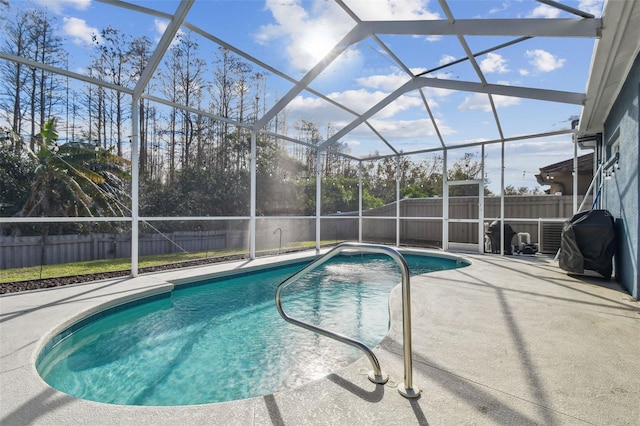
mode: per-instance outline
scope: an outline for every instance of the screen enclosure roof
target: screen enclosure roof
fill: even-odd
[[[205,0],[123,1],[95,0],[86,8],[63,13],[54,6],[62,3],[39,1],[62,15],[65,31],[71,22],[85,22],[85,31],[110,25],[133,36],[144,34],[153,40],[153,52],[143,73],[126,87],[117,87],[109,82],[97,82],[132,95],[175,107],[160,91],[159,79],[169,72],[166,58],[178,37],[188,37],[196,43],[203,61],[212,67],[219,62],[222,49],[261,77],[262,91],[246,83],[242,88],[260,108],[239,118],[217,116],[195,105],[181,106],[236,125],[360,160],[423,153],[512,141],[552,139],[560,135],[570,138],[580,117],[580,132],[598,131],[630,65],[628,58],[638,51],[638,41],[623,35],[639,31],[630,24],[638,14],[638,1],[567,0],[563,1],[383,0],[275,0],[257,1]],[[75,49],[67,70],[52,69],[80,81],[96,82],[86,74],[91,46],[70,30],[64,40]],[[29,60],[0,51],[1,58],[29,64]],[[627,57],[626,61],[602,55],[605,48]],[[311,123],[316,131],[311,139],[302,129]],[[209,84],[215,84],[215,74],[208,74]]]

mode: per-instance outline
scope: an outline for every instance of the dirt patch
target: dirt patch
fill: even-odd
[[[93,281],[121,277],[126,277],[130,275],[130,270],[108,272],[80,275],[52,278],[22,281],[5,283],[0,283],[0,294],[14,293],[23,291],[49,288],[62,286],[71,284],[82,283]],[[248,257],[245,254],[237,255],[224,256],[178,263],[142,268],[138,269],[140,274],[170,270],[203,265],[244,259]]]

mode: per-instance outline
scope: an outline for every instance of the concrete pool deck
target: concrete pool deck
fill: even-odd
[[[275,261],[273,257],[146,275],[131,279],[116,279],[0,296],[0,425],[46,424],[137,425],[187,424],[238,425],[456,425],[460,424],[555,425],[640,425],[640,304],[615,283],[593,278],[567,276],[551,258],[540,255],[527,257],[463,254],[473,264],[469,267],[419,276],[411,278],[413,346],[413,386],[422,390],[421,398],[409,400],[398,394],[397,387],[403,380],[402,332],[400,287],[391,292],[392,324],[389,334],[374,351],[391,380],[384,386],[369,382],[366,375],[371,368],[365,357],[342,369],[302,387],[252,399],[194,406],[150,407],[108,405],[77,399],[50,388],[37,374],[34,363],[40,349],[53,334],[103,303],[126,297],[133,299],[172,288],[170,281]],[[278,261],[295,259],[301,254],[278,257]]]

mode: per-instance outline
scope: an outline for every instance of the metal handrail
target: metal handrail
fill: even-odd
[[[298,326],[357,348],[364,352],[371,362],[373,369],[368,376],[373,383],[383,384],[388,381],[388,376],[382,372],[378,359],[364,343],[335,332],[299,320],[288,315],[282,308],[281,293],[284,288],[315,269],[346,249],[352,249],[362,252],[386,254],[395,260],[401,268],[402,280],[404,364],[405,369],[404,384],[398,386],[399,393],[408,398],[414,398],[420,396],[420,390],[413,389],[412,378],[411,333],[410,295],[410,285],[409,268],[403,256],[394,248],[381,245],[357,243],[341,243],[279,284],[276,290],[276,306],[279,313],[284,320]]]

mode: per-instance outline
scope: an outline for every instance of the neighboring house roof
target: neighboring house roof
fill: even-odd
[[[551,182],[549,176],[571,175],[573,168],[573,159],[569,159],[560,162],[545,166],[540,168],[540,173],[535,175],[537,182],[541,185],[549,185]],[[593,173],[594,156],[593,152],[588,154],[578,157],[578,174],[588,174],[592,177]]]
[[[541,173],[571,173],[573,170],[573,159],[569,159],[546,166],[539,169]],[[578,157],[578,172],[586,172],[593,173],[593,152],[588,154]]]

